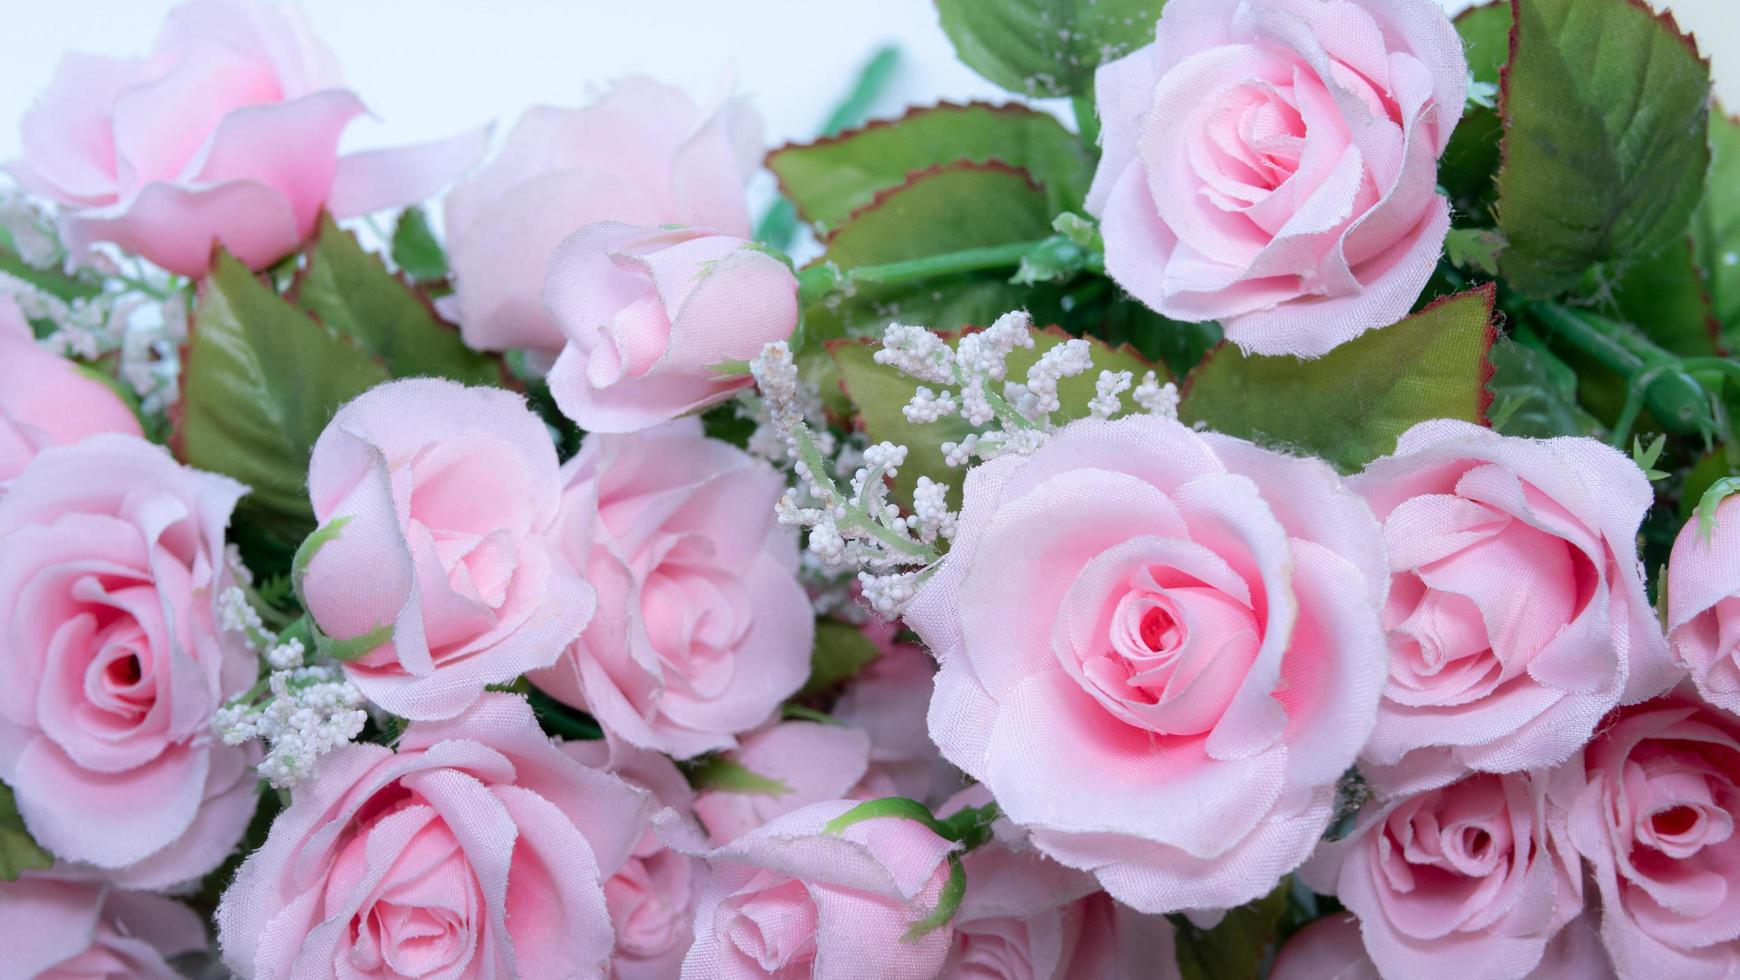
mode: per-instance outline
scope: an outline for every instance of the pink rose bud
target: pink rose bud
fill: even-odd
[[[141,425],[133,412],[108,385],[79,371],[74,363],[35,344],[30,327],[12,298],[0,295],[0,485],[17,476],[39,451],[50,446],[76,443],[88,435],[106,432],[142,437]]]
[[[1740,498],[1730,496],[1720,500],[1707,526],[1702,514],[1687,523],[1675,540],[1666,572],[1666,608],[1672,657],[1688,671],[1701,696],[1712,704],[1740,715]]]
[[[1316,357],[1360,334],[1406,317],[1438,260],[1450,223],[1449,202],[1436,192],[1437,164],[1463,111],[1468,74],[1461,40],[1439,5],[1428,0],[1252,0],[1174,0],[1164,8],[1153,43],[1100,68],[1095,77],[1104,151],[1086,205],[1102,221],[1108,273],[1125,289],[1167,317],[1188,321],[1220,320],[1233,343],[1260,353]]]
[[[735,735],[759,725],[808,679],[815,613],[796,576],[799,552],[793,533],[777,524],[772,509],[785,484],[769,466],[728,444],[703,437],[698,421],[687,420],[631,436],[588,436],[579,454],[564,466],[556,547],[598,592],[598,614],[553,666],[533,673],[532,682],[559,700],[592,713],[609,734],[634,745],[684,758],[736,746]]]
[[[527,702],[511,694],[487,694],[456,719],[410,724],[395,750],[374,744],[344,745],[327,756],[275,821],[264,845],[248,857],[224,896],[216,918],[227,965],[249,977],[395,976],[606,977],[614,938],[604,884],[630,857],[645,825],[645,795],[614,776],[588,767],[568,756],[541,732]]]
[[[1552,784],[1553,800],[1564,808],[1571,845],[1585,858],[1601,897],[1601,937],[1620,977],[1721,978],[1740,974],[1740,837],[1734,833],[1740,817],[1740,719],[1702,703],[1683,688],[1663,698],[1626,708],[1603,722],[1602,733],[1566,766],[1568,780]]]
[[[557,518],[561,487],[556,453],[548,431],[517,394],[434,379],[411,379],[379,385],[341,408],[314,445],[309,472],[310,501],[323,529],[306,548],[314,549],[301,585],[309,613],[324,632],[355,647],[345,673],[370,700],[396,715],[414,719],[452,718],[480,695],[486,684],[509,682],[522,673],[551,664],[590,620],[595,602],[593,590],[546,540]]]
[[[948,857],[958,846],[917,821],[893,816],[862,820],[830,833],[829,823],[861,804],[853,800],[817,803],[778,818],[708,855],[714,870],[702,894],[694,928],[695,941],[681,969],[682,980],[745,980],[749,978],[809,976],[821,980],[866,976],[935,977],[942,969],[952,941],[948,925],[927,929],[921,923],[937,908],[951,872]]]
[[[1654,495],[1642,473],[1625,455],[1586,437],[1536,440],[1504,436],[1472,424],[1441,419],[1419,424],[1401,436],[1395,454],[1376,461],[1351,482],[1382,520],[1393,580],[1384,616],[1393,658],[1376,729],[1364,754],[1374,779],[1390,792],[1441,781],[1465,770],[1511,772],[1557,764],[1588,740],[1598,720],[1616,705],[1659,694],[1677,680],[1658,622],[1646,599],[1634,537]]]
[[[160,889],[192,881],[217,867],[239,841],[255,809],[257,781],[244,748],[223,746],[210,731],[213,715],[225,700],[251,687],[257,673],[257,658],[218,613],[218,597],[233,584],[223,541],[231,511],[246,489],[230,479],[181,467],[162,448],[133,437],[105,434],[39,453],[0,499],[0,743],[0,779],[12,788],[25,825],[39,844],[64,860],[92,865],[127,888]]]
[[[1337,782],[1356,757],[1374,722],[1387,657],[1378,616],[1387,583],[1379,528],[1365,505],[1324,462],[1292,457],[1146,414],[1113,421],[1081,420],[1064,427],[1031,457],[1004,456],[969,472],[954,545],[904,617],[941,661],[928,727],[945,757],[982,783],[1039,850],[1064,865],[1091,872],[1113,897],[1145,913],[1232,907],[1264,894],[1311,853],[1331,818]]]
[[[544,303],[567,340],[548,377],[551,391],[562,411],[587,431],[614,433],[635,432],[722,401],[753,383],[747,374],[722,374],[719,365],[755,358],[766,344],[790,338],[798,323],[797,282],[788,264],[742,238],[700,228],[660,229],[608,222],[589,225],[564,241],[550,261]]]
[[[1319,891],[1336,895],[1359,920],[1365,947],[1385,977],[1473,977],[1519,980],[1535,971],[1552,939],[1584,910],[1580,862],[1549,821],[1545,780],[1528,776],[1477,773],[1445,786],[1374,807],[1347,838],[1329,845],[1307,867],[1306,880]]]
[[[41,980],[78,980],[82,978],[123,977],[135,980],[174,980],[183,975],[168,963],[174,957],[201,952],[208,946],[205,928],[198,913],[177,901],[147,892],[123,891],[85,875],[59,870],[48,872],[25,872],[14,881],[0,881],[0,948],[5,950],[4,976]]]
[[[97,242],[111,242],[178,274],[202,275],[215,245],[219,243],[252,268],[264,268],[295,249],[312,231],[323,207],[341,218],[424,199],[483,154],[488,136],[481,129],[439,144],[337,157],[340,134],[367,108],[340,80],[337,65],[296,7],[250,0],[189,0],[172,10],[150,54],[141,59],[69,54],[22,124],[23,156],[9,167],[24,188],[69,207],[62,232],[75,252]]]
[[[600,101],[581,109],[533,107],[516,123],[498,157],[452,188],[445,201],[445,230],[455,289],[449,310],[470,346],[480,349],[530,348],[554,358],[566,339],[543,305],[544,281],[551,257],[563,239],[589,224],[610,220],[652,226],[671,224],[702,226],[745,239],[752,233],[743,187],[761,162],[760,122],[752,110],[734,99],[699,107],[682,91],[636,75],[621,80]]]

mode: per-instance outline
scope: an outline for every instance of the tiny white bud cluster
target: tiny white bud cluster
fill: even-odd
[[[1128,371],[1101,371],[1096,381],[1096,395],[1089,403],[1090,412],[1094,418],[1108,419],[1120,412],[1122,408],[1120,396],[1133,385],[1133,373]],[[1154,374],[1150,371],[1147,378],[1153,378]]]
[[[244,589],[239,586],[230,586],[219,593],[216,601],[219,625],[222,631],[239,634],[249,650],[257,651],[275,639],[265,628],[259,613],[249,601]]]
[[[273,671],[267,679],[264,703],[243,700],[221,708],[214,717],[214,726],[225,744],[238,745],[257,739],[266,742],[268,751],[256,770],[275,787],[287,790],[305,778],[324,754],[355,739],[368,720],[362,694],[335,665],[301,666],[300,641],[293,641],[266,654],[276,668],[280,662],[290,665]],[[295,646],[293,655],[284,647]]]
[[[1177,420],[1180,401],[1179,393],[1174,383],[1168,382],[1163,385],[1159,383],[1155,372],[1150,371],[1145,374],[1141,383],[1132,394],[1133,400],[1147,413],[1170,419]]]

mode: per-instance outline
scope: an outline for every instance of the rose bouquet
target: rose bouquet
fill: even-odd
[[[296,9],[255,0],[187,0],[141,58],[69,54],[25,120],[0,219],[0,976],[916,978],[1736,977],[1740,957],[1740,359],[1740,125],[1711,104],[1708,64],[1674,22],[1634,0],[1508,0],[1447,18],[1433,0],[937,0],[941,24],[966,64],[1011,92],[1007,104],[940,104],[864,121],[894,54],[870,62],[819,139],[766,151],[750,104],[627,77],[588,106],[530,109],[505,131],[341,157],[338,137],[367,110]],[[779,200],[753,216],[744,183],[764,166],[778,178]]]

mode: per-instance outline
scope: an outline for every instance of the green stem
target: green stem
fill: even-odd
[[[1523,304],[1523,310],[1565,344],[1588,355],[1604,367],[1624,377],[1629,384],[1648,373],[1641,401],[1664,428],[1678,435],[1707,434],[1714,428],[1709,394],[1688,372],[1687,363],[1657,346],[1624,325],[1593,314],[1552,303],[1538,302]]]
[[[1038,240],[966,249],[878,265],[860,266],[843,270],[830,263],[812,266],[799,272],[801,302],[806,305],[830,293],[848,291],[859,285],[892,285],[969,272],[1018,268],[1024,256],[1049,240]]]
[[[1097,151],[1101,125],[1096,112],[1095,100],[1091,92],[1073,97],[1071,105],[1081,142],[1091,151]]]

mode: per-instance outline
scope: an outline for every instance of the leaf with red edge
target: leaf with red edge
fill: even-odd
[[[1740,121],[1720,110],[1711,113],[1709,138],[1712,162],[1704,197],[1694,218],[1692,232],[1699,262],[1704,272],[1712,300],[1713,311],[1721,326],[1727,347],[1740,347]]]
[[[1247,354],[1227,343],[1218,348],[1187,378],[1180,413],[1184,421],[1275,447],[1323,457],[1342,470],[1352,470],[1393,450],[1398,436],[1417,422],[1437,418],[1454,418],[1485,424],[1490,397],[1485,388],[1492,368],[1487,357],[1496,335],[1490,319],[1496,290],[1490,285],[1444,298],[1392,326],[1367,333],[1315,360]]]

